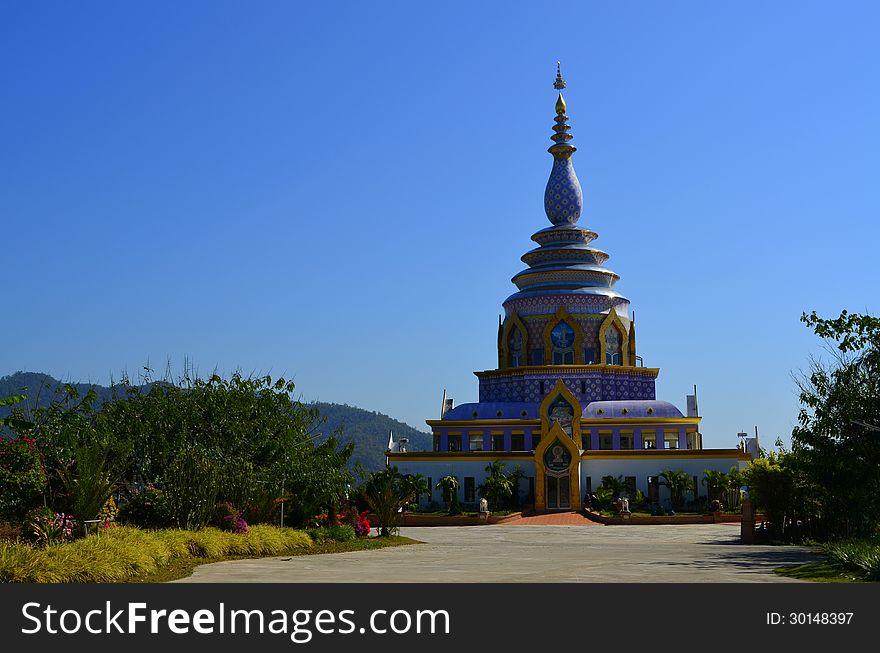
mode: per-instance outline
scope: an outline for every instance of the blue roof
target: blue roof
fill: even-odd
[[[680,410],[669,402],[656,400],[616,400],[612,401],[597,401],[589,403],[581,414],[583,418],[613,418],[618,419],[623,418],[627,419],[650,418],[680,418],[684,417]]]
[[[523,402],[481,402],[479,403],[469,403],[458,405],[448,412],[442,419],[446,420],[507,419],[537,419],[539,404]]]

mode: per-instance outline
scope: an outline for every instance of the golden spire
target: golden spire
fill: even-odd
[[[557,61],[557,72],[556,79],[554,83],[554,88],[560,91],[566,87],[566,83],[564,79],[561,74],[561,65],[559,61]]]
[[[554,88],[560,91],[556,105],[556,113],[561,115],[565,113],[566,109],[566,105],[563,97],[561,91],[566,87],[566,83],[561,73],[561,65],[559,61],[557,61],[557,74],[554,83]]]

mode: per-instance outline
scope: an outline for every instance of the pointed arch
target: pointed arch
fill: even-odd
[[[580,403],[574,394],[564,383],[561,379],[558,379],[552,389],[542,401],[539,410],[541,421],[542,442],[545,434],[549,433],[552,427],[551,420],[549,415],[551,406],[561,397],[570,405],[573,411],[572,420],[572,433],[570,437],[576,442],[580,442],[580,422],[582,410]]]
[[[522,337],[522,342],[519,366],[528,365],[528,347],[529,345],[528,332],[524,323],[516,312],[511,312],[510,316],[505,320],[504,327],[501,333],[500,344],[500,353],[499,368],[504,369],[515,367],[511,362],[511,358],[510,339],[514,329],[518,329]]]
[[[571,461],[569,469],[569,493],[570,509],[577,511],[581,509],[582,504],[580,494],[580,450],[575,442],[567,436],[558,423],[554,422],[548,432],[542,428],[542,436],[541,441],[535,451],[535,465],[536,469],[535,482],[535,511],[541,511],[546,510],[546,500],[545,491],[547,480],[547,475],[544,461],[547,450],[552,446],[558,444],[564,447],[569,454]]]
[[[560,306],[557,311],[544,328],[543,336],[544,346],[544,364],[549,365],[553,364],[553,346],[552,335],[553,331],[561,322],[565,322],[574,332],[574,340],[572,344],[573,351],[572,352],[573,358],[571,364],[584,364],[583,355],[583,331],[580,324],[571,316],[564,306]]]
[[[630,351],[628,330],[614,309],[612,308],[600,327],[598,336],[600,351],[600,362],[607,365],[606,337],[608,328],[613,328],[617,331],[620,341],[621,366],[631,366],[633,361],[630,360]]]

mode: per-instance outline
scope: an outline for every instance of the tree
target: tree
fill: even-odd
[[[694,490],[693,479],[688,473],[682,470],[677,470],[665,469],[658,474],[663,479],[659,484],[669,488],[670,494],[671,506],[673,510],[678,510],[682,504],[686,492]]]
[[[0,435],[2,435],[2,429],[7,428],[16,430],[20,432],[33,428],[33,424],[29,421],[22,418],[19,414],[13,413],[0,419]],[[14,395],[0,399],[0,408],[13,405],[27,400],[27,395]]]
[[[809,487],[810,517],[817,529],[816,535],[847,537],[872,535],[880,521],[880,427],[880,318],[865,314],[851,314],[843,310],[837,318],[822,319],[815,313],[801,315],[801,320],[825,341],[832,358],[829,363],[813,359],[809,373],[797,379],[802,407],[798,416],[798,424],[792,432],[792,452],[787,464],[801,478],[800,485]]]
[[[427,492],[427,481],[419,475],[401,475],[397,467],[389,467],[381,471],[372,473],[367,481],[364,491],[364,496],[378,523],[379,536],[387,536],[395,534],[399,528],[400,515],[407,504],[411,502],[419,495]]]
[[[439,479],[436,486],[441,492],[447,507],[448,514],[453,515],[461,514],[461,508],[458,499],[457,493],[459,486],[459,482],[456,476],[448,475]]]
[[[51,507],[73,515],[82,533],[85,521],[97,518],[99,512],[114,492],[131,460],[132,452],[130,442],[114,433],[105,415],[93,407],[98,397],[93,387],[82,396],[73,385],[65,384],[48,407],[34,409],[32,417],[36,442],[42,456],[47,476],[47,504]]]
[[[406,500],[404,506],[404,511],[408,505],[418,501],[418,497],[429,492],[429,488],[427,480],[423,475],[418,473],[404,475],[401,480],[401,488]]]
[[[791,515],[795,490],[794,476],[790,467],[786,463],[786,454],[771,452],[766,457],[753,459],[744,473],[744,479],[749,489],[749,496],[754,506],[765,513],[770,523],[771,536],[776,539],[782,539],[785,535],[785,527],[787,520]]]
[[[92,518],[98,499],[118,486],[131,497],[146,486],[162,489],[181,527],[198,528],[217,501],[231,501],[238,509],[269,516],[283,492],[288,522],[300,525],[324,510],[334,514],[353,479],[347,465],[353,446],[340,446],[336,437],[315,432],[320,417],[316,411],[292,399],[294,384],[283,379],[210,376],[207,380],[185,375],[176,381],[168,379],[136,387],[126,382],[113,388],[113,397],[98,412],[92,408],[96,395],[94,388],[81,397],[73,386],[64,386],[63,395],[46,407],[33,410],[34,433],[48,473],[48,505],[73,511],[81,521]]]
[[[737,465],[732,466],[727,474],[726,484],[724,488],[725,500],[724,502],[729,510],[737,510],[740,506],[741,489],[745,483],[742,472]]]
[[[17,522],[23,519],[27,512],[39,504],[47,484],[47,480],[40,455],[33,439],[21,435],[12,440],[0,438],[0,522],[6,521]]]
[[[714,500],[722,501],[721,495],[727,488],[729,479],[726,473],[715,470],[705,469],[702,484],[706,486],[708,495],[710,502]]]
[[[514,482],[512,476],[505,474],[505,464],[497,459],[484,468],[487,473],[487,477],[484,482],[479,487],[480,495],[487,499],[490,509],[498,510],[505,501],[509,500],[513,493],[514,487]]]

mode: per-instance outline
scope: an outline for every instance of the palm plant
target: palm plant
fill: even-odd
[[[112,477],[105,451],[96,445],[78,444],[73,448],[71,458],[66,465],[57,467],[56,472],[61,483],[67,494],[67,501],[81,531],[85,534],[85,522],[95,518],[112,495],[117,481]]]
[[[408,501],[411,489],[405,488],[403,478],[396,467],[390,467],[370,475],[365,487],[364,498],[376,518],[379,536],[395,535],[399,528],[400,510]]]
[[[527,477],[520,465],[515,465],[513,471],[509,474],[512,484],[512,501],[514,510],[520,507],[521,496],[520,498],[519,485],[521,480]]]
[[[728,475],[723,472],[715,470],[705,469],[702,484],[707,487],[709,501],[717,500],[721,501],[721,493],[726,490],[728,485]]]
[[[616,477],[611,475],[603,476],[600,488],[605,488],[611,491],[612,495],[612,499],[616,499],[620,497],[621,494],[628,490],[627,483],[622,475]]]
[[[497,459],[484,468],[488,475],[484,483],[479,486],[480,494],[487,499],[491,508],[498,509],[505,500],[510,498],[513,493],[514,487],[514,482],[513,478],[504,472],[505,464]]]
[[[415,474],[407,474],[400,479],[401,492],[404,500],[404,509],[410,504],[418,501],[418,497],[428,493],[429,489],[427,479],[421,474],[417,473]]]
[[[461,508],[458,501],[457,494],[459,483],[458,478],[452,475],[448,475],[441,478],[436,485],[437,489],[441,490],[442,495],[446,504],[449,515],[461,514]]]
[[[678,510],[682,503],[685,492],[694,490],[693,481],[692,477],[686,472],[682,470],[677,470],[665,469],[658,474],[663,480],[659,483],[668,488],[670,492],[671,505],[673,510]]]
[[[732,466],[727,475],[727,484],[725,488],[725,492],[727,501],[726,504],[729,509],[737,509],[740,504],[741,488],[744,484],[744,480],[742,472],[737,466]]]

